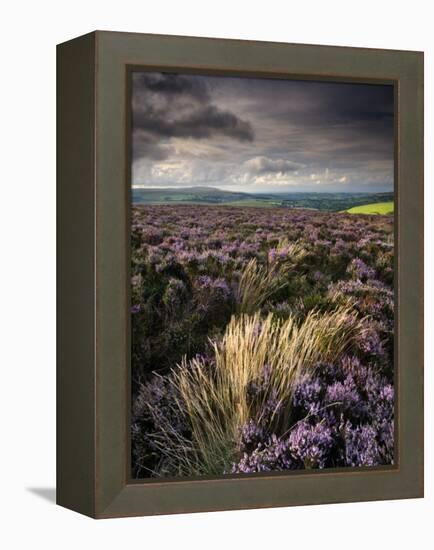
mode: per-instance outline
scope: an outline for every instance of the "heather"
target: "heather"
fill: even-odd
[[[134,477],[149,477],[235,474],[317,468],[374,466],[393,463],[394,426],[393,351],[393,220],[391,216],[373,216],[279,208],[240,208],[224,206],[178,205],[134,206],[132,210],[131,307],[132,345],[132,457]]]

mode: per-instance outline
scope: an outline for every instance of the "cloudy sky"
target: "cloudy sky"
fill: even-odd
[[[393,91],[392,86],[304,81],[135,72],[133,76],[132,107],[132,186],[137,187],[175,187],[208,186],[237,191],[255,192],[332,191],[391,191],[393,187],[393,148],[394,144]]]

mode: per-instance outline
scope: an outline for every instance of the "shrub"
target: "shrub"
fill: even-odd
[[[233,466],[232,472],[251,473],[261,471],[288,469],[374,466],[394,463],[394,391],[387,379],[378,374],[370,367],[363,366],[356,358],[345,357],[335,363],[318,365],[298,381],[292,399],[292,425],[285,433],[278,435],[271,433],[263,423],[248,422],[241,430],[241,458]]]

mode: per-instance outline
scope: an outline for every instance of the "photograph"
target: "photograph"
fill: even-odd
[[[434,355],[433,323],[434,219],[429,210],[434,201],[434,166],[433,143],[434,36],[430,3],[416,0],[403,9],[373,0],[349,7],[338,0],[297,2],[220,0],[215,6],[194,0],[155,2],[75,1],[72,6],[27,0],[3,5],[2,165],[2,309],[4,320],[2,355],[3,515],[0,549],[74,550],[136,548],[139,543],[161,550],[272,550],[285,544],[305,550],[434,549],[434,375],[430,365]]]
[[[132,479],[238,476],[294,471],[387,467],[396,466],[394,329],[395,89],[392,83],[380,83],[159,71],[135,67],[128,73],[130,226],[129,294],[131,385],[130,437]]]

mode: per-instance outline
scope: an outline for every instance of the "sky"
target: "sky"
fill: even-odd
[[[133,72],[132,79],[132,187],[186,187],[203,186],[252,193],[281,192],[379,192],[393,190],[394,152],[394,107],[392,86],[345,83],[164,73]]]

